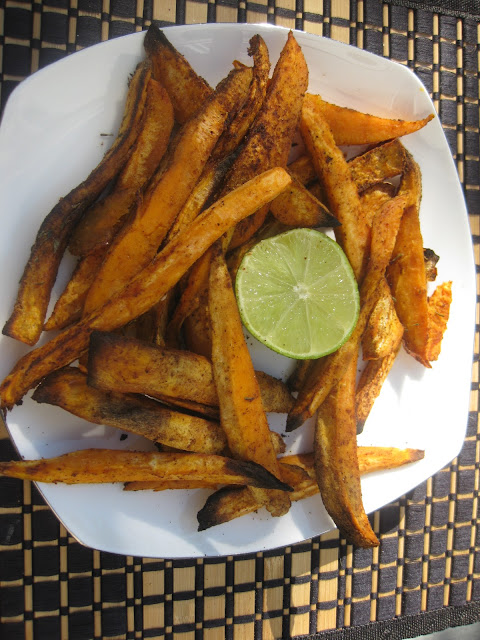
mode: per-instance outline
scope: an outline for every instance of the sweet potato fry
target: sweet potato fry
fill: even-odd
[[[383,182],[371,186],[360,194],[360,198],[366,221],[369,227],[371,227],[375,213],[390,199],[396,194],[396,189],[392,184]]]
[[[227,522],[236,518],[256,511],[259,507],[252,495],[247,489],[238,487],[225,487],[212,494],[207,500],[205,505],[197,515],[200,531]],[[293,489],[289,496],[292,501],[301,500],[318,493],[319,489],[315,477],[313,461],[313,454],[302,454],[283,457],[279,460],[283,480],[289,482]],[[376,471],[391,469],[422,459],[424,455],[423,451],[412,449],[403,450],[385,447],[358,447],[358,455],[360,474],[365,474]],[[155,483],[156,487],[160,487],[161,483]]]
[[[362,304],[357,324],[349,339],[334,353],[314,363],[305,387],[300,391],[294,407],[287,417],[287,431],[291,431],[302,425],[308,418],[312,416],[324,401],[331,390],[341,379],[346,371],[352,358],[357,356],[361,337],[376,300],[376,290],[383,276],[390,259],[398,229],[406,204],[405,197],[397,196],[386,204],[378,214],[372,228],[372,241],[367,272],[360,290]]]
[[[141,393],[173,403],[181,399],[218,408],[218,396],[214,381],[211,361],[203,356],[187,351],[158,347],[130,337],[121,336],[115,333],[94,332],[90,339],[88,368],[90,385],[100,389],[128,393]],[[282,382],[262,372],[255,372],[260,388],[262,400],[266,411],[286,413],[292,405],[292,397]]]
[[[38,386],[33,395],[35,401],[57,406],[89,422],[111,426],[142,436],[152,441],[182,450],[210,454],[225,454],[227,447],[226,437],[218,423],[168,409],[156,401],[137,395],[98,390],[87,384],[87,376],[77,368],[67,367],[51,374]]]
[[[404,331],[396,313],[393,299],[386,280],[382,279],[378,291],[378,298],[376,303],[369,318],[367,326],[362,338],[362,351],[364,360],[373,360],[384,357],[397,348],[401,341]]]
[[[158,178],[154,177],[131,221],[122,228],[111,245],[90,289],[85,302],[84,310],[87,315],[121,289],[152,260],[178,213],[198,180],[211,153],[227,121],[243,102],[251,81],[251,70],[233,71],[220,83],[215,92],[191,120],[186,123],[173,143],[173,151],[168,167]]]
[[[293,177],[292,182],[289,188],[282,194],[275,199],[270,205],[270,211],[279,222],[286,225],[300,227],[335,227],[339,225],[339,221],[328,211],[327,207],[323,204],[300,183]]]
[[[419,211],[421,195],[421,177],[419,168],[411,155],[407,153],[407,163],[398,194],[405,194],[409,205],[406,210],[399,230],[391,263],[387,271],[387,279],[391,289],[398,317],[404,328],[404,347],[415,359],[426,367],[430,367],[427,356],[428,326],[427,284],[423,240],[420,227]]]
[[[118,177],[112,191],[89,208],[75,229],[69,243],[69,250],[73,255],[85,256],[100,246],[105,246],[110,242],[128,214],[136,199],[138,191],[143,188],[156,170],[167,149],[174,122],[173,109],[166,90],[157,81],[150,79],[147,92],[144,121],[128,161]]]
[[[133,481],[152,481],[167,477],[171,480],[209,481],[213,487],[219,484],[242,484],[254,487],[267,488],[275,488],[289,492],[289,487],[280,481],[258,464],[233,459],[211,454],[191,453],[140,452],[120,450],[96,449],[86,449],[47,459],[0,462],[0,475],[41,482],[54,483],[61,482],[69,484],[126,482]]]
[[[151,61],[153,68],[153,77],[161,82],[168,92],[173,105],[177,122],[183,124],[192,117],[205,100],[209,98],[213,92],[207,82],[196,73],[186,59],[176,50],[163,33],[156,25],[152,24],[147,31],[144,42],[144,47],[148,57]]]
[[[116,139],[99,164],[84,181],[58,202],[44,220],[39,230],[23,274],[13,312],[3,328],[2,333],[32,346],[36,343],[42,331],[52,289],[59,266],[73,229],[87,208],[99,195],[120,170],[128,157],[142,124],[150,69],[148,64],[141,63],[130,82],[123,119]]]
[[[302,52],[291,31],[276,65],[268,89],[267,96],[250,130],[244,145],[227,178],[223,193],[227,193],[255,175],[270,168],[277,166],[286,167],[293,137],[297,127],[304,95],[308,82],[308,69]],[[243,223],[237,226],[229,244],[232,249],[248,240],[264,221],[269,207],[264,207]]]
[[[118,295],[113,297],[102,307],[61,333],[46,344],[28,353],[18,361],[11,373],[5,378],[0,386],[0,405],[5,409],[12,408],[29,389],[37,385],[41,379],[53,371],[71,363],[87,348],[90,335],[94,329],[110,330],[123,326],[152,307],[171,289],[202,254],[235,223],[278,195],[291,181],[284,168],[275,168],[255,178],[215,203],[195,220],[189,228],[176,236],[132,282]]]
[[[209,284],[209,307],[212,332],[212,356],[214,380],[218,392],[221,422],[226,434],[230,450],[234,456],[241,459],[254,461],[262,465],[278,478],[280,474],[277,459],[273,446],[258,384],[243,333],[242,325],[231,282],[221,245],[217,243],[213,256]],[[289,509],[290,501],[286,493],[279,491],[272,492],[254,491],[255,498],[275,516],[283,515]]]
[[[303,105],[300,126],[302,137],[311,156],[316,172],[323,184],[328,198],[330,210],[342,225],[335,229],[335,235],[347,256],[357,279],[360,283],[365,272],[370,238],[370,232],[355,184],[351,175],[349,167],[342,153],[335,143],[332,133],[324,117],[316,113],[312,99],[305,99]]]
[[[432,282],[436,280],[438,274],[437,269],[437,264],[440,258],[432,249],[426,248],[424,250],[424,256],[426,275],[427,281]]]
[[[80,259],[67,285],[55,304],[54,308],[44,327],[45,331],[56,330],[60,330],[79,320],[82,316],[85,299],[94,280],[97,272],[104,258],[105,252],[103,246]]]
[[[349,163],[350,172],[359,192],[363,192],[373,185],[402,174],[405,164],[405,148],[398,139],[393,141],[380,145],[351,160]]]
[[[376,399],[379,395],[383,385],[393,365],[401,345],[401,334],[396,345],[392,345],[392,347],[390,351],[380,358],[369,360],[366,366],[363,370],[358,383],[355,396],[355,410],[357,426],[357,435],[363,431],[364,425]]]
[[[307,94],[306,99],[316,114],[320,115],[327,120],[334,136],[335,141],[339,146],[346,145],[352,145],[375,144],[410,134],[424,127],[435,116],[431,114],[423,119],[416,121],[409,121],[383,118],[359,112],[352,109],[331,104],[325,101],[318,95]]]
[[[428,300],[428,308],[429,324],[427,348],[426,354],[429,362],[437,360],[440,354],[442,339],[447,326],[452,298],[452,282],[445,282],[437,287]]]

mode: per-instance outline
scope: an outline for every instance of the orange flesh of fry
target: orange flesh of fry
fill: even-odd
[[[428,300],[429,329],[427,347],[427,358],[429,362],[437,360],[440,353],[443,336],[447,326],[452,298],[452,282],[446,282],[436,287],[432,295]]]
[[[409,121],[383,118],[359,112],[352,109],[335,105],[324,101],[317,95],[307,94],[306,99],[315,111],[326,119],[331,129],[337,146],[352,145],[373,144],[400,137],[417,131],[425,126],[435,116],[431,114],[425,118],[417,121]]]

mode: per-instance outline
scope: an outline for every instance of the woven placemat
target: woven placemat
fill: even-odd
[[[478,620],[480,613],[480,529],[478,525],[478,498],[480,475],[478,400],[478,338],[477,334],[469,421],[465,443],[460,456],[424,484],[371,516],[381,542],[377,550],[353,550],[335,531],[300,544],[263,553],[207,559],[146,559],[102,553],[83,547],[69,536],[31,483],[0,478],[0,637],[4,640],[64,640],[167,638],[194,640],[298,638],[318,634],[320,638],[404,638]],[[46,0],[42,3],[5,0],[0,4],[1,105],[19,81],[39,68],[98,41],[144,29],[154,20],[160,25],[209,22],[269,22],[334,38],[391,58],[415,70],[431,94],[445,130],[459,172],[469,210],[477,265],[480,258],[479,88],[480,31],[476,20],[367,0],[264,0],[259,2],[160,0]],[[10,459],[15,453],[5,438],[0,441],[0,459]]]

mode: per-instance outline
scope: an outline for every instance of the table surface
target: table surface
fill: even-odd
[[[299,638],[318,634],[318,638],[407,638],[480,619],[480,566],[478,512],[480,466],[478,404],[478,333],[473,361],[470,412],[463,451],[452,463],[414,490],[374,514],[372,523],[381,540],[378,550],[353,550],[335,531],[293,546],[262,553],[208,559],[145,559],[98,552],[79,545],[60,524],[31,483],[7,479],[0,479],[0,635],[2,640],[33,639],[39,640],[108,638],[247,639]],[[464,190],[478,265],[480,235],[479,91],[480,75],[480,28],[476,3],[448,1],[309,0],[260,0],[253,2],[230,0],[45,0],[41,3],[6,0],[0,3],[0,99],[3,106],[13,88],[30,73],[73,52],[97,42],[147,28],[153,20],[160,26],[210,22],[268,22],[333,38],[393,59],[414,69],[429,91],[444,127]],[[0,459],[10,459],[15,454],[4,432],[0,432]]]

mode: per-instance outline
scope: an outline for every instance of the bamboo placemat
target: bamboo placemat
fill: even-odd
[[[83,547],[70,537],[30,483],[0,479],[0,637],[4,640],[64,640],[164,638],[195,640],[296,638],[318,634],[320,638],[403,638],[477,620],[480,616],[480,529],[477,522],[480,473],[478,371],[479,340],[477,326],[468,430],[462,452],[451,464],[404,497],[373,514],[373,525],[382,542],[377,550],[354,550],[335,531],[293,546],[262,553],[206,559],[146,559],[102,553]],[[480,262],[479,93],[480,76],[480,25],[464,10],[460,17],[397,5],[428,6],[428,2],[359,0],[261,0],[257,2],[170,0],[46,0],[42,2],[0,1],[0,27],[1,105],[19,81],[37,69],[91,44],[146,28],[153,19],[160,25],[208,22],[268,22],[333,38],[393,59],[414,69],[432,95],[458,168],[469,211],[477,266]],[[5,438],[0,441],[0,459],[10,459],[15,453]]]

